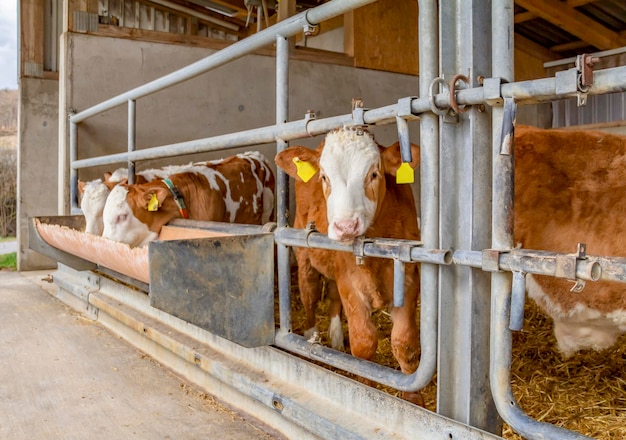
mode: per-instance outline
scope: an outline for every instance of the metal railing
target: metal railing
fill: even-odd
[[[579,434],[529,419],[517,405],[510,388],[511,316],[518,316],[524,300],[511,306],[512,272],[518,271],[556,276],[558,260],[566,254],[512,249],[512,234],[503,220],[512,199],[512,158],[499,155],[501,123],[508,117],[502,103],[545,101],[583,94],[599,94],[626,90],[626,66],[593,72],[593,86],[585,90],[580,89],[576,69],[558,73],[555,77],[512,83],[512,16],[512,2],[493,2],[493,64],[492,78],[486,78],[479,87],[438,91],[439,79],[437,1],[419,0],[420,80],[421,97],[409,96],[387,106],[371,109],[354,109],[352,113],[320,119],[305,116],[300,120],[288,121],[289,46],[286,40],[306,28],[373,1],[369,0],[334,0],[290,18],[177,71],[70,116],[70,198],[72,207],[76,206],[78,170],[94,166],[126,162],[132,175],[136,161],[220,150],[276,142],[278,152],[287,147],[288,141],[322,134],[344,125],[381,125],[396,122],[408,116],[420,116],[421,140],[421,222],[423,242],[403,242],[378,238],[364,245],[361,250],[331,241],[325,235],[287,227],[287,175],[279,169],[277,183],[277,228],[274,234],[277,245],[280,324],[276,334],[276,345],[310,359],[317,360],[401,390],[414,391],[423,388],[433,377],[438,363],[439,317],[441,266],[459,266],[480,269],[491,273],[492,290],[490,372],[492,392],[499,414],[517,431],[528,438],[580,438]],[[351,252],[399,261],[399,247],[409,247],[410,262],[421,262],[421,303],[420,326],[422,358],[416,372],[409,375],[321,346],[291,332],[289,249],[292,245]],[[135,139],[136,100],[188,80],[232,61],[274,42],[276,46],[276,124],[254,129],[156,147],[136,150]],[[453,106],[485,105],[493,105],[493,221],[492,251],[441,249],[439,200],[440,196],[440,122]],[[96,115],[124,104],[128,104],[128,148],[126,152],[78,160],[78,124]],[[578,259],[574,263],[577,278],[591,280],[607,277],[596,261]],[[624,259],[602,258],[600,266],[613,265],[612,273],[626,274]],[[394,301],[401,302],[401,264],[396,264]],[[614,275],[620,282],[625,280],[619,275]]]

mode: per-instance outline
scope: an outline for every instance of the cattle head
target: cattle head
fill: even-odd
[[[121,168],[112,173],[108,172],[104,172],[104,180],[98,179],[87,182],[79,180],[78,185],[79,197],[81,210],[85,218],[86,225],[85,232],[96,235],[102,235],[104,226],[102,217],[105,204],[111,189],[121,182],[126,182],[128,175],[127,169]]]
[[[103,230],[103,226],[102,215],[105,203],[109,193],[107,186],[99,179],[88,182],[83,182],[79,181],[79,190],[81,195],[80,204],[81,210],[85,218],[86,226],[85,232],[90,234],[101,235]]]
[[[324,142],[315,150],[297,146],[286,149],[276,156],[276,164],[291,176],[299,181],[312,184],[321,184],[326,205],[326,211],[328,222],[328,237],[333,240],[344,242],[352,242],[356,237],[364,235],[376,220],[386,194],[388,184],[385,174],[394,176],[402,162],[398,143],[386,148],[378,145],[371,134],[365,130],[353,128],[341,128],[327,134]],[[412,145],[412,160],[411,167],[415,168],[419,162],[419,147]]]
[[[158,237],[158,232],[163,224],[167,223],[171,218],[164,216],[160,211],[150,212],[148,206],[154,196],[158,202],[158,207],[162,206],[165,199],[171,197],[168,190],[164,185],[157,182],[147,182],[149,183],[131,185],[125,184],[119,184],[112,189],[104,206],[103,217],[104,228],[103,237],[128,244],[132,247],[143,246]]]

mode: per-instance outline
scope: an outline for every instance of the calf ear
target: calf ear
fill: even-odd
[[[386,173],[395,176],[398,169],[402,163],[399,141],[382,150],[381,156],[384,168]],[[412,161],[410,163],[411,168],[416,169],[420,162],[420,147],[414,144],[411,144]]]
[[[285,149],[275,156],[275,161],[276,165],[283,170],[290,176],[297,180],[304,181],[300,174],[299,176],[297,163],[305,163],[312,167],[311,173],[319,171],[319,152],[302,146],[295,146]],[[310,169],[308,165],[306,169]]]
[[[166,199],[170,194],[169,189],[163,187],[158,185],[152,185],[148,187],[143,189],[141,200],[141,207],[147,210],[148,208],[148,204],[152,198],[153,194],[155,194],[158,201],[158,206],[161,207]]]
[[[86,187],[86,182],[81,180],[78,180],[78,187],[79,195],[83,196],[85,185]]]
[[[112,182],[107,179],[102,183],[110,190],[111,190],[116,186],[119,184],[127,184],[128,180],[129,179],[124,179],[119,182]]]

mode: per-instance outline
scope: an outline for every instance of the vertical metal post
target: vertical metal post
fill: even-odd
[[[136,101],[132,99],[128,99],[128,152],[135,151],[136,147]],[[128,182],[132,185],[135,181],[135,162],[128,159]]]
[[[288,121],[289,103],[289,43],[287,38],[278,34],[276,42],[276,123],[283,124]],[[291,316],[290,293],[291,288],[290,275],[289,247],[277,243],[278,286],[279,296],[280,332],[291,332]],[[277,169],[277,224],[279,228],[288,226],[289,182],[287,174],[282,169]],[[277,153],[288,147],[288,142],[278,139],[277,144]]]
[[[490,361],[490,382],[496,406],[500,414],[514,430],[527,439],[557,438],[562,440],[588,438],[580,434],[531,419],[520,409],[512,392],[510,370],[512,355],[512,333],[509,328],[511,308],[512,276],[511,272],[496,272],[491,275],[492,293],[491,308]],[[512,122],[515,117],[515,104],[511,98],[504,100],[504,107],[496,105],[493,109],[493,201],[492,220],[493,224],[492,249],[507,250],[514,246],[513,224],[514,194],[514,151],[506,152],[501,148],[505,136],[513,137]],[[492,76],[506,82],[512,82],[514,78],[513,47],[513,26],[514,4],[513,0],[501,0],[492,4],[492,43],[493,47],[492,64]]]
[[[69,126],[69,154],[70,172],[69,170],[70,178],[70,201],[69,205],[72,212],[78,209],[78,171],[70,165],[77,159],[77,124],[70,121]],[[61,213],[65,213],[63,208]]]
[[[439,319],[438,413],[490,432],[499,432],[501,424],[489,389],[489,351],[490,277],[480,269],[461,266],[441,267]],[[479,251],[491,245],[491,121],[484,109],[475,105],[455,118],[446,117],[440,127],[440,173],[441,188],[440,197],[441,247]],[[479,76],[491,75],[491,42],[484,37],[490,33],[491,17],[483,11],[491,9],[491,0],[455,0],[441,3],[440,20],[440,54],[441,70],[447,83],[457,74],[465,75],[470,83],[464,87],[476,87]]]
[[[420,119],[420,216],[421,238],[426,248],[435,249],[439,248],[439,121],[438,115],[425,112]],[[418,372],[424,371],[424,377],[432,377],[436,371],[437,361],[438,294],[438,286],[439,266],[432,264],[421,264],[420,330],[421,346],[421,354]],[[439,73],[438,58],[439,47],[437,0],[419,0],[418,30],[419,34],[419,87],[420,96],[427,96],[430,83]]]

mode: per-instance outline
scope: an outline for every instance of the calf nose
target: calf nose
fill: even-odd
[[[358,219],[342,219],[334,222],[334,226],[338,236],[342,238],[353,238],[358,235],[359,223]]]

